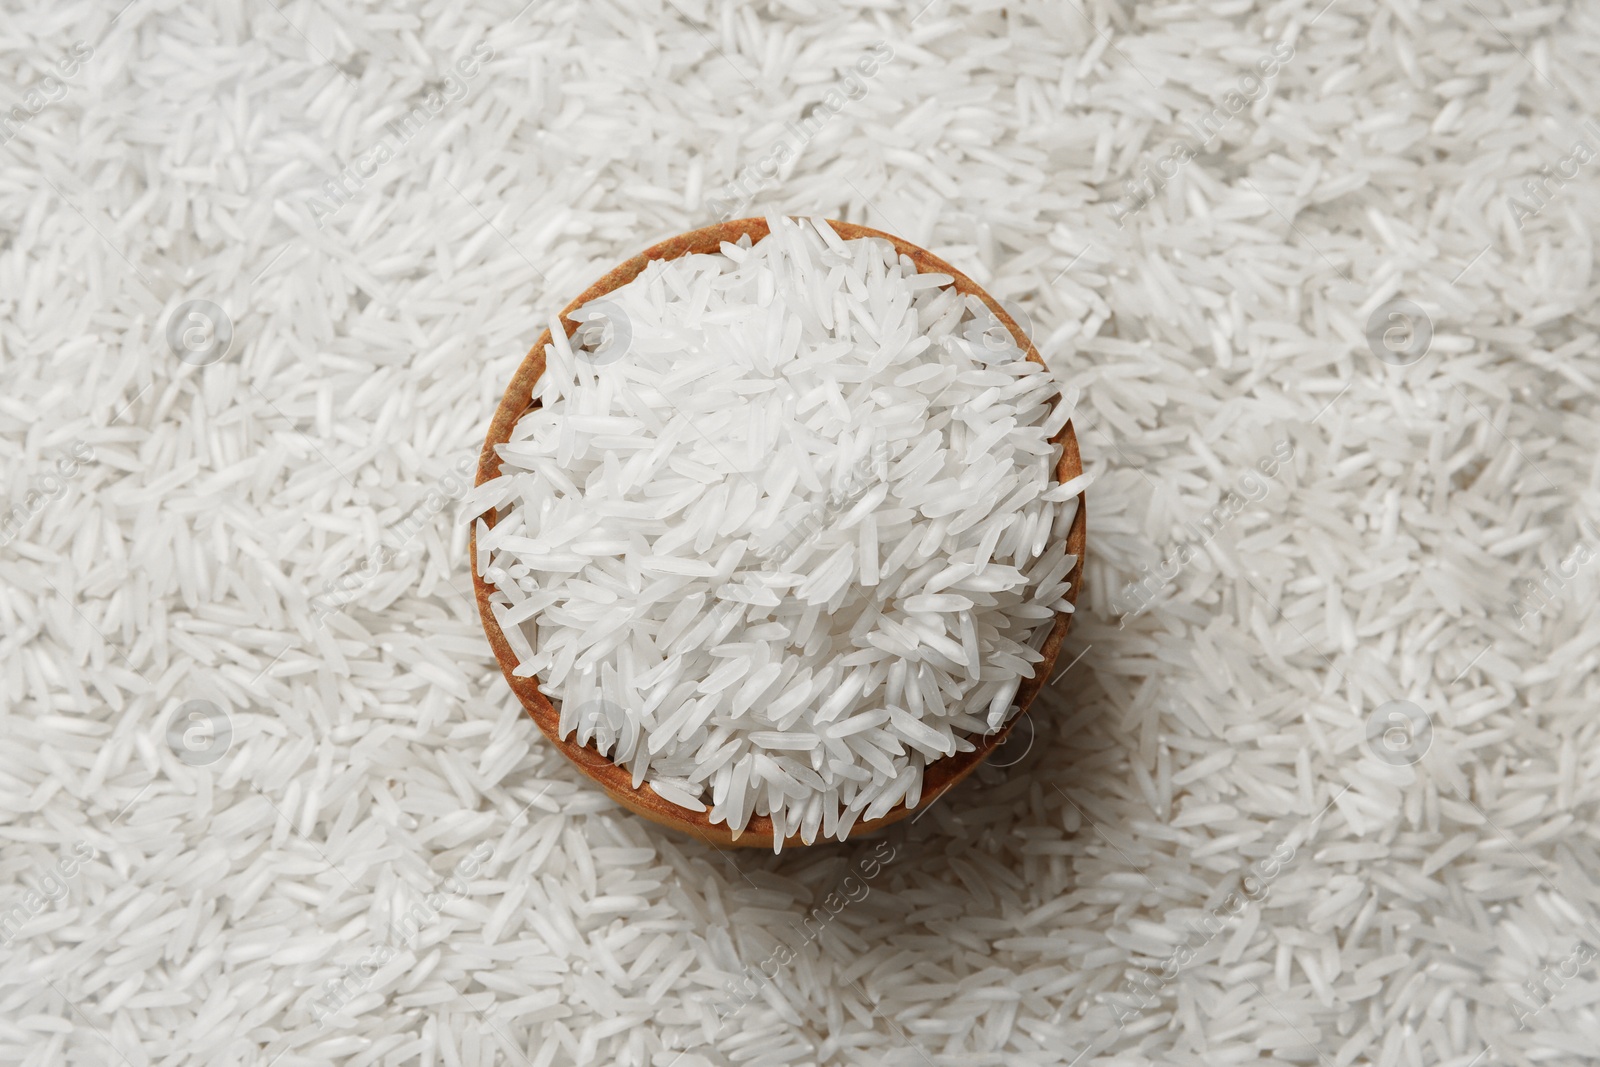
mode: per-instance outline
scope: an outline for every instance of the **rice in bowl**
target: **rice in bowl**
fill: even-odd
[[[921,801],[924,769],[1004,725],[1058,613],[1071,611],[1069,579],[1077,561],[1065,544],[1083,478],[1056,485],[1059,434],[1074,401],[1042,364],[1028,360],[980,300],[956,291],[948,274],[922,274],[885,239],[842,240],[823,220],[770,219],[767,237],[650,263],[636,278],[571,314],[582,325],[572,338],[555,322],[530,407],[498,450],[499,474],[474,491],[474,514],[493,509],[498,521],[478,524],[476,566],[493,589],[489,605],[518,664],[560,708],[559,732],[607,756],[664,799],[741,832],[753,816],[771,816],[775,847],[787,836],[844,838],[857,823]]]

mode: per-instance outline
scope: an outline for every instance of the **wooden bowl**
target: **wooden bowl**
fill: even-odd
[[[506,680],[548,740],[620,804],[643,817],[721,847],[742,846],[773,848],[773,827],[769,816],[754,815],[736,840],[728,825],[711,823],[708,812],[693,811],[659,797],[646,783],[634,789],[630,772],[593,749],[558,736],[559,708],[539,691],[537,677],[515,677],[516,658],[490,608],[491,587],[477,571],[476,526],[474,522],[471,552],[474,585],[483,626]],[[1005,739],[1050,676],[1073,616],[1058,612],[1033,678],[1023,680],[1014,702],[1021,709],[998,732],[972,739],[975,750],[943,757],[925,766],[920,811],[969,775]],[[607,273],[570,303],[560,315],[570,337],[579,325],[568,317],[575,309],[626,284],[642,272],[650,261],[718,251],[722,242],[736,242],[744,234],[757,242],[770,232],[765,218],[750,218],[717,224],[674,237],[651,247]],[[497,446],[508,441],[516,423],[531,407],[531,390],[545,368],[545,346],[551,341],[548,329],[541,334],[511,380],[491,422],[480,458],[476,485],[499,476]],[[932,253],[891,235],[851,223],[828,220],[841,239],[882,238],[915,263],[919,272],[948,274],[959,292],[978,296],[1011,333],[1028,360],[1044,364],[1035,347],[1002,305],[966,276]],[[1078,559],[1069,576],[1069,600],[1076,604],[1081,586],[1086,539],[1086,497],[1079,494],[1077,514],[1068,532],[1067,547]],[[1078,445],[1070,421],[1052,440],[1064,446],[1057,470],[1058,485],[1083,473]],[[850,834],[856,837],[906,818],[913,811],[902,803],[880,818],[856,823]],[[497,516],[491,511],[483,516],[491,527]],[[786,846],[802,844],[797,836],[785,841]]]

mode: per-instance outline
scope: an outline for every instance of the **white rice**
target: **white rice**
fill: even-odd
[[[1597,520],[1596,163],[1550,181],[1600,108],[1600,8],[1432,0],[1285,5],[940,0],[929,6],[618,4],[152,4],[14,4],[0,46],[4,106],[30,113],[0,156],[0,500],[27,520],[0,555],[0,918],[0,1063],[353,1067],[1066,1067],[1259,1063],[1338,1067],[1574,1067],[1594,1061],[1600,858],[1595,839],[1600,566],[1568,563]],[[318,628],[316,599],[396,534],[482,435],[538,317],[642,244],[712,222],[704,199],[747,169],[883,39],[895,50],[858,98],[829,101],[827,122],[762,190],[756,212],[819,213],[903,234],[1030,314],[1041,354],[1084,392],[1073,422],[1095,483],[1084,597],[1052,683],[974,779],[878,837],[771,854],[723,854],[624,812],[540,738],[491,657],[472,598],[466,529],[440,513]],[[320,232],[300,199],[344,171],[482,40],[495,51],[476,78]],[[1153,168],[1283,39],[1296,54],[1207,147],[1118,229],[1113,206],[1146,163]],[[1293,460],[1119,631],[1125,585],[1158,568],[1285,437]],[[162,310],[210,299],[235,317],[231,354],[202,368],[172,353]],[[1433,350],[1409,367],[1376,360],[1363,335],[1373,311],[1400,297],[1434,317]],[[1432,748],[1413,766],[1375,758],[1367,720],[1391,700],[1410,700],[1433,722]],[[385,930],[416,913],[426,927],[321,1026],[312,1013],[325,988],[379,957]],[[232,724],[226,751],[179,757],[167,730],[189,700],[210,701]],[[1263,899],[1231,916],[1227,895],[1292,846]],[[1203,946],[1170,982],[1158,980],[1181,946]],[[66,92],[26,98],[53,71]]]
[[[1071,417],[1072,399],[1040,363],[1030,362],[979,300],[956,292],[948,275],[922,275],[884,239],[841,240],[825,222],[775,217],[764,239],[652,264],[631,282],[571,316],[586,326],[574,347],[556,323],[530,409],[500,449],[500,476],[475,490],[471,510],[495,509],[499,522],[480,534],[479,557],[520,664],[561,707],[560,732],[609,755],[666,799],[705,811],[739,835],[753,815],[771,815],[777,849],[785,836],[846,838],[856,821],[920,802],[923,767],[1005,724],[1057,611],[1069,611],[1065,536],[1077,509],[1076,488],[1053,483],[1061,448],[1048,440]]]

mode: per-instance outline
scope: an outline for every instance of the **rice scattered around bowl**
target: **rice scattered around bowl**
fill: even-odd
[[[1070,418],[1076,395],[1023,353],[979,299],[956,292],[949,275],[921,274],[884,239],[842,240],[824,221],[771,218],[768,238],[650,264],[636,279],[571,315],[583,325],[571,340],[556,321],[532,407],[499,450],[501,475],[473,491],[471,514],[496,513],[494,526],[478,519],[476,567],[495,590],[491,606],[520,666],[561,709],[560,732],[607,755],[665,799],[742,832],[753,815],[771,815],[776,848],[786,836],[846,838],[854,824],[921,801],[924,766],[1003,726],[1058,612],[1070,612],[1068,577],[1077,560],[1064,549],[1083,479],[1054,483],[1061,448],[1049,441]]]

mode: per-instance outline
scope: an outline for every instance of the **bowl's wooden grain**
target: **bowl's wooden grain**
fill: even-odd
[[[592,749],[558,737],[559,710],[538,688],[537,679],[515,677],[516,659],[489,605],[493,587],[477,573],[475,523],[471,551],[474,587],[484,629],[507,682],[550,742],[621,805],[646,818],[719,846],[773,847],[771,818],[755,815],[736,840],[726,825],[712,823],[706,813],[689,810],[659,797],[647,784],[633,789],[630,772]],[[651,247],[607,273],[564,308],[561,318],[570,337],[578,325],[567,316],[579,307],[633,280],[650,261],[717,251],[723,241],[734,242],[747,233],[756,242],[770,232],[764,218],[750,218],[722,223],[677,236]],[[1071,621],[1071,614],[1058,613],[1033,679],[1024,680],[1015,699],[1021,710],[998,733],[973,739],[976,750],[942,758],[926,766],[920,811],[966,777],[1002,742],[1029,707],[1053,669]],[[511,380],[491,422],[479,462],[477,485],[499,475],[496,446],[509,440],[514,425],[530,407],[531,389],[545,369],[544,349],[551,339],[548,329],[541,334]],[[871,236],[887,240],[915,263],[919,272],[949,274],[960,293],[977,295],[1009,330],[1030,361],[1044,363],[1035,347],[1001,305],[968,277],[929,252],[886,233],[853,224],[830,220],[830,225],[845,240]],[[1078,602],[1086,543],[1086,497],[1081,493],[1076,517],[1068,532],[1067,547],[1078,559],[1070,575],[1069,601]],[[1082,473],[1078,444],[1070,421],[1053,439],[1064,447],[1057,471],[1058,484]],[[881,818],[855,824],[853,837],[907,818],[912,811],[902,804]],[[492,526],[496,516],[489,512],[484,521]],[[797,837],[784,842],[789,845],[801,844]]]

